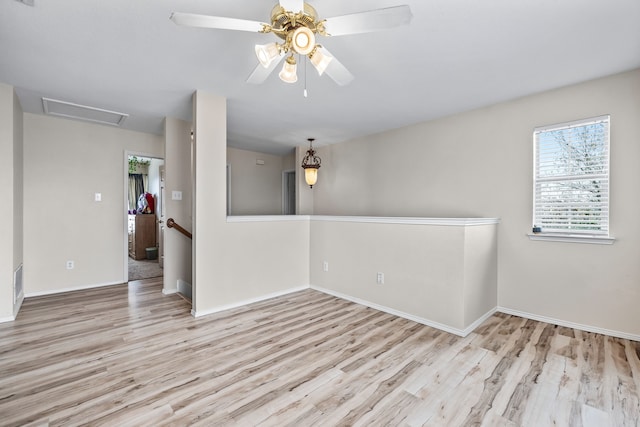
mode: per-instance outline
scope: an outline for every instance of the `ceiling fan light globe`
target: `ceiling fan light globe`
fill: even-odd
[[[264,68],[268,68],[269,66],[280,54],[278,47],[276,43],[270,43],[263,45],[256,45],[255,50],[256,56],[259,62]]]
[[[326,69],[333,59],[333,57],[325,52],[323,50],[321,46],[318,46],[309,57],[310,61],[317,71],[321,77]]]
[[[289,83],[293,83],[297,82],[297,65],[292,55],[285,62],[282,69],[279,74],[280,79],[284,82]]]
[[[307,27],[299,27],[293,32],[291,40],[291,44],[294,51],[299,54],[306,55],[310,53],[314,49],[315,45],[315,37],[313,31]]]

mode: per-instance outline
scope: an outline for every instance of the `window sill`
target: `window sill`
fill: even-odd
[[[580,243],[593,244],[610,245],[615,242],[615,238],[603,236],[593,236],[570,234],[552,234],[536,233],[534,234],[528,234],[529,240],[542,241],[550,241],[570,243]]]

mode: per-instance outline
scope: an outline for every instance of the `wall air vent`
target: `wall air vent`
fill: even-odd
[[[121,126],[124,121],[129,115],[122,113],[96,108],[72,103],[43,97],[42,100],[45,114],[80,120],[87,121],[115,126]]]

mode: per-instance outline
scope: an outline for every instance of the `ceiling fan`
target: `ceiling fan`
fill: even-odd
[[[315,9],[303,0],[280,0],[271,11],[270,24],[250,20],[176,12],[172,13],[170,18],[175,24],[184,26],[266,33],[272,33],[283,39],[281,43],[274,42],[254,47],[259,63],[247,79],[247,83],[260,84],[268,77],[282,60],[286,57],[283,67],[279,74],[281,81],[294,84],[297,80],[297,64],[295,54],[308,58],[317,71],[319,75],[328,74],[339,86],[347,85],[355,78],[326,48],[316,42],[316,36],[337,36],[370,32],[388,29],[408,24],[412,17],[410,7],[406,5],[385,8],[345,15],[320,20]]]

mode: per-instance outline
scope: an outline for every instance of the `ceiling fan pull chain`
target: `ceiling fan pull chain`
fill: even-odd
[[[305,54],[303,61],[304,61],[304,89],[303,94],[306,99],[308,97],[307,86],[307,59]]]

